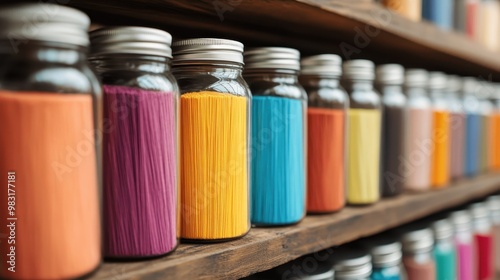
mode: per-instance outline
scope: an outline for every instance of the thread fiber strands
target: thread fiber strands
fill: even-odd
[[[472,243],[472,239],[470,244],[465,244],[467,243],[458,242],[457,246],[458,260],[457,264],[458,274],[458,280],[471,280],[475,279],[475,262],[474,249]]]
[[[248,160],[247,123],[247,113],[248,103],[247,98],[224,93],[203,91],[183,94],[181,100],[181,200],[182,208],[181,237],[187,239],[210,240],[233,238],[244,235],[250,229],[249,218]]]
[[[308,182],[307,187],[307,211],[316,213],[337,211],[345,205],[345,170],[344,166],[345,134],[345,113],[341,110],[337,110],[317,108],[308,108],[308,141],[308,163],[307,167],[308,171],[307,178]]]
[[[404,178],[404,174],[401,173],[402,169],[400,165],[404,164],[403,160],[407,160],[406,158],[405,149],[406,109],[396,107],[386,106],[383,113],[382,150],[382,192],[383,196],[390,197],[401,193],[405,182]]]
[[[464,170],[463,166],[464,166],[465,140],[465,114],[461,113],[451,113],[450,132],[451,137],[450,140],[451,151],[450,154],[450,172],[451,178],[456,179],[462,177]]]
[[[6,256],[10,251],[10,245],[5,242],[0,243],[2,263],[0,275],[1,279],[66,279],[79,277],[90,272],[99,265],[101,256],[98,186],[92,100],[90,95],[31,92],[16,93],[0,91],[0,122],[3,130],[0,136],[0,171],[5,177],[8,171],[15,171],[15,196],[16,238],[15,251],[16,261],[15,274],[7,270]],[[5,222],[9,216],[7,212],[8,198],[6,189],[0,193],[0,201],[5,205],[0,212],[1,219]],[[4,227],[1,232],[7,233],[8,228]]]
[[[440,246],[436,246],[434,250],[434,256],[436,264],[436,279],[457,279],[456,274],[457,269],[456,264],[456,253],[455,248],[453,244]]]
[[[349,109],[348,148],[348,171],[347,202],[353,204],[366,204],[376,202],[380,197],[379,180],[379,176],[381,121],[381,114],[379,110],[363,109]]]
[[[475,234],[474,238],[475,238],[476,259],[477,275],[477,280],[486,280],[495,279],[494,254],[494,245],[492,232],[487,234]]]
[[[436,266],[433,260],[420,261],[420,262],[415,259],[411,257],[403,257],[403,262],[407,275],[407,280],[442,280],[436,278]]]
[[[495,170],[500,170],[500,113],[495,113],[492,117],[492,131],[491,129],[492,136],[492,151],[491,155],[492,167]]]
[[[466,117],[466,148],[464,164],[465,170],[465,174],[468,176],[474,176],[478,173],[479,169],[480,148],[481,116],[477,114],[471,113],[473,114],[468,113]]]
[[[144,257],[161,255],[169,252],[175,248],[177,241],[176,207],[177,203],[176,184],[176,140],[175,97],[173,92],[156,92],[121,86],[104,85],[104,117],[110,129],[104,133],[103,157],[104,179],[104,210],[105,240],[104,249],[106,257]]]
[[[414,191],[420,191],[429,189],[430,183],[430,174],[432,154],[432,146],[430,146],[432,137],[433,117],[431,109],[416,109],[410,108],[408,112],[408,135],[407,139],[408,143],[407,148],[407,156],[408,160],[405,164],[406,176],[406,189]]]
[[[489,116],[483,116],[485,115],[481,116],[480,141],[480,155],[479,166],[480,172],[486,172],[488,169],[489,157],[488,153],[492,151],[488,151],[490,141],[489,136]]]
[[[304,217],[306,209],[305,161],[304,132],[304,101],[280,97],[260,96],[254,96],[252,102],[252,212],[251,219],[253,224],[262,225],[284,225],[298,222]]]
[[[434,111],[433,115],[434,117],[434,121],[433,142],[434,148],[432,154],[431,177],[431,184],[433,188],[441,188],[445,186],[449,183],[450,177],[450,115],[448,112],[440,111]]]

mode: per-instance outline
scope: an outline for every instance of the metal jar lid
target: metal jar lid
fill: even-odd
[[[453,225],[455,233],[456,232],[468,232],[472,230],[472,223],[471,217],[468,211],[466,210],[457,210],[450,213],[450,219]]]
[[[404,83],[405,87],[427,87],[429,78],[429,72],[423,69],[407,69],[405,72],[405,79]]]
[[[445,90],[447,86],[447,76],[445,73],[441,72],[430,72],[429,75],[429,79],[428,86],[430,90]]]
[[[406,230],[402,236],[402,240],[403,250],[406,253],[413,254],[415,253],[428,252],[432,250],[434,244],[433,233],[431,229],[427,228],[420,228],[414,229]]]
[[[434,238],[437,240],[446,240],[452,238],[454,234],[453,226],[450,220],[446,218],[442,218],[432,222],[431,226],[434,234]]]
[[[262,69],[281,69],[299,71],[300,69],[300,53],[297,49],[278,47],[261,47],[259,48],[254,48],[250,49],[244,53],[245,65],[246,63],[245,70]]]
[[[452,93],[458,93],[462,87],[462,80],[459,76],[453,75],[448,75],[447,84],[447,90]]]
[[[295,260],[277,267],[270,271],[270,278],[275,279],[281,279],[281,276],[286,274],[290,276],[290,278],[304,280],[334,280],[334,274],[333,265],[329,257],[325,260],[319,260],[316,256],[316,254],[312,254],[301,257]],[[300,268],[298,272],[293,268]],[[326,251],[325,254],[329,254]]]
[[[0,40],[8,40],[15,43],[17,41],[22,43],[31,40],[49,42],[70,44],[80,46],[89,46],[89,40],[87,32],[90,24],[90,18],[85,14],[75,9],[53,4],[33,3],[35,4],[22,4],[0,8]]]
[[[375,75],[374,70],[375,66],[372,61],[359,59],[360,60],[352,60],[344,62],[343,67],[343,71],[345,79],[354,80],[375,80]]]
[[[384,64],[386,65],[381,65],[377,66],[376,71],[376,79],[377,83],[381,84],[390,85],[402,85],[404,82],[405,74],[405,70],[403,66],[398,64]]]
[[[118,54],[134,54],[158,56],[172,58],[172,49],[171,51],[172,36],[168,33],[164,31],[152,28],[142,27],[110,27],[108,28],[101,28],[90,33],[91,47],[91,59],[101,55]]]
[[[396,266],[400,264],[402,259],[402,246],[400,242],[394,237],[389,235],[380,235],[378,236],[371,237],[363,241],[364,246],[369,250],[372,260],[373,266],[378,268]]]
[[[342,74],[342,60],[340,56],[332,54],[323,54],[307,57],[301,60],[301,75],[320,75],[340,77]]]
[[[334,261],[335,279],[350,280],[364,279],[370,277],[372,270],[371,256],[365,252],[365,251],[353,248],[343,248],[334,252]]]
[[[174,58],[172,63],[175,65],[196,64],[200,62],[212,62],[217,61],[238,63],[243,65],[243,51],[244,47],[242,43],[233,40],[210,38],[198,38],[194,39],[187,39],[174,42],[172,46]]]

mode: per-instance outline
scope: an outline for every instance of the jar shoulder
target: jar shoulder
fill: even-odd
[[[350,93],[349,98],[350,96],[350,107],[352,108],[373,109],[377,109],[381,108],[381,99],[378,93],[374,90],[355,90]]]
[[[98,74],[100,78],[103,85],[110,85],[123,86],[142,89],[147,90],[171,92],[179,92],[179,88],[176,81],[174,77],[170,72],[162,73],[157,73],[123,70],[117,71],[110,71],[102,72]]]
[[[251,93],[249,88],[242,76],[232,76],[218,75],[207,73],[192,73],[188,74],[182,73],[174,73],[175,77],[179,86],[181,94],[185,93],[205,91],[212,91],[222,93],[228,93],[240,96],[250,97]]]
[[[258,96],[275,96],[306,100],[308,99],[306,92],[302,86],[298,83],[283,83],[274,81],[264,80],[254,80],[248,82],[251,91],[253,95]]]
[[[308,105],[314,107],[332,108],[343,109],[349,107],[349,98],[346,92],[342,88],[338,87],[334,88],[326,87],[310,87],[304,86],[308,96]]]

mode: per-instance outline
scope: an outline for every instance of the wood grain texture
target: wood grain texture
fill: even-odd
[[[230,279],[236,279],[280,265],[303,255],[315,252],[326,248],[343,244],[363,237],[372,235],[394,227],[467,202],[484,197],[492,193],[500,191],[500,174],[487,174],[474,179],[457,182],[446,189],[415,194],[405,194],[398,197],[384,200],[371,206],[361,207],[347,207],[342,212],[326,215],[308,216],[296,226],[273,228],[253,228],[246,237],[235,241],[217,244],[203,245],[182,244],[173,254],[162,258],[148,261],[121,263],[105,263],[102,267],[91,279]]]

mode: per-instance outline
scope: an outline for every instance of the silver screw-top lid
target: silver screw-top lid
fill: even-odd
[[[490,214],[488,210],[488,205],[484,202],[477,202],[469,205],[468,209],[471,215],[473,225],[476,231],[487,230],[488,230],[491,225]]]
[[[450,219],[453,225],[455,233],[456,232],[468,232],[472,230],[472,222],[471,217],[468,211],[466,210],[457,210],[450,213]]]
[[[445,73],[441,72],[430,72],[429,75],[429,82],[428,86],[430,90],[445,90],[447,86],[447,76]]]
[[[320,75],[340,77],[342,74],[342,60],[340,56],[332,54],[323,54],[307,57],[301,60],[301,75]]]
[[[493,195],[489,197],[488,197],[486,201],[491,215],[490,216],[492,220],[492,221],[495,225],[500,224],[500,195]]]
[[[176,65],[193,64],[197,64],[201,62],[212,62],[217,61],[238,63],[243,65],[243,49],[244,47],[242,43],[236,41],[224,39],[208,38],[197,38],[195,39],[189,39],[177,41],[172,44],[174,58],[173,61],[174,66]]]
[[[321,254],[315,255],[317,254],[307,255],[299,258],[290,262],[277,267],[270,271],[270,279],[281,279],[282,275],[286,274],[290,276],[290,278],[304,280],[334,280],[334,274],[333,265],[328,252],[322,252]],[[294,267],[301,267],[300,272],[296,273]],[[316,257],[320,255],[320,258]],[[326,256],[326,260],[323,258]]]
[[[450,220],[446,218],[435,220],[431,225],[434,235],[435,240],[446,240],[452,238],[454,234],[453,226]]]
[[[433,233],[431,229],[427,228],[419,228],[417,229],[409,229],[404,232],[401,239],[403,247],[403,252],[411,254],[428,252],[432,250],[434,244]]]
[[[158,56],[172,58],[172,49],[171,51],[172,36],[168,33],[164,31],[156,29],[143,27],[111,27],[98,29],[90,33],[91,47],[91,58],[103,55],[114,54],[134,54]]]
[[[85,14],[75,9],[53,4],[34,3],[32,4],[22,4],[0,8],[0,40],[7,40],[13,43],[24,43],[30,40],[39,41],[68,44],[80,46],[89,46],[89,40],[87,32],[90,25],[90,18]]]
[[[407,69],[405,72],[405,78],[404,83],[405,87],[427,87],[429,78],[429,72],[423,69]]]
[[[337,280],[339,279],[344,280],[353,280],[369,278],[371,274],[372,270],[371,256],[364,251],[356,248],[343,248],[334,252],[333,258],[334,262],[335,278]]]
[[[343,67],[344,78],[351,80],[375,80],[375,75],[374,70],[375,66],[372,61],[359,59],[360,60],[352,60],[344,62]]]
[[[381,65],[377,66],[376,71],[376,81],[381,84],[392,85],[401,85],[404,83],[405,77],[405,70],[403,66],[398,64],[384,64],[386,65]]]
[[[462,80],[459,76],[453,75],[449,75],[447,81],[447,90],[451,93],[458,93],[462,87]]]
[[[300,69],[300,52],[296,49],[280,47],[262,47],[258,48],[253,48],[245,51],[244,56],[246,67],[245,65],[245,70],[262,69],[279,69],[299,71]]]
[[[402,246],[400,242],[393,236],[384,234],[384,235],[375,236],[363,241],[363,245],[369,250],[372,260],[373,266],[379,268],[396,266],[400,264],[402,259]]]

